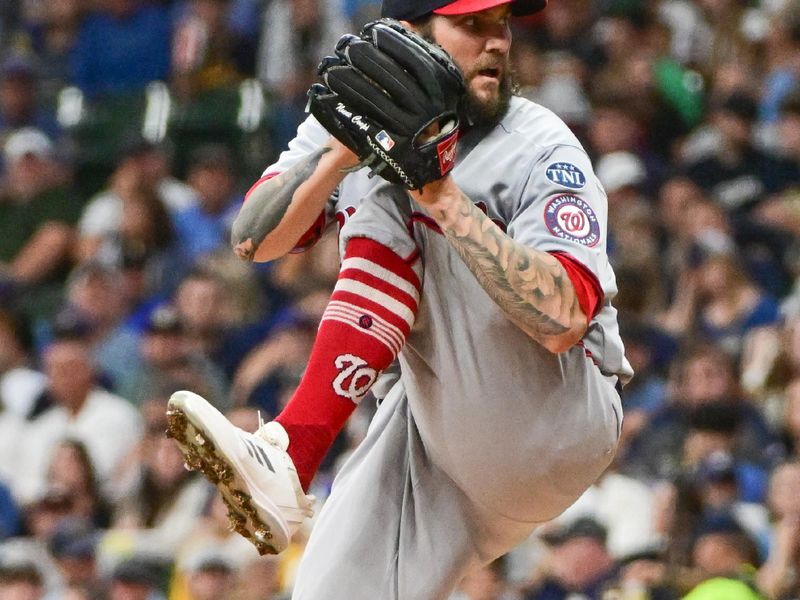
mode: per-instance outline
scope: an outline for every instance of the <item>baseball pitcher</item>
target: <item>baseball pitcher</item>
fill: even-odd
[[[632,375],[617,331],[614,276],[606,256],[606,197],[578,140],[552,112],[511,94],[509,18],[543,9],[537,0],[384,0],[384,20],[368,24],[359,36],[345,36],[320,66],[321,81],[309,91],[311,119],[302,126],[291,148],[252,190],[234,230],[234,246],[241,257],[265,261],[311,241],[335,211],[340,214],[342,266],[303,379],[294,397],[278,417],[252,434],[234,427],[201,397],[180,391],[169,401],[170,430],[191,465],[215,483],[228,504],[232,525],[262,552],[280,552],[312,508],[306,490],[324,454],[354,408],[396,359],[401,372],[380,406],[366,439],[342,470],[316,524],[300,568],[294,599],[444,599],[466,570],[509,551],[539,524],[561,513],[601,474],[614,455],[621,423],[620,388]]]

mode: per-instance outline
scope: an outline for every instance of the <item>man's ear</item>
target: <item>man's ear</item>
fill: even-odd
[[[412,22],[405,20],[399,20],[399,21],[404,27],[413,31],[417,31],[413,24]]]

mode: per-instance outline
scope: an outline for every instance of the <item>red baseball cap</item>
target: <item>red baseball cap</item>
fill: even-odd
[[[478,12],[506,4],[512,4],[512,13],[516,16],[520,16],[532,14],[544,8],[547,0],[526,1],[516,0],[456,0],[434,10],[433,13],[441,15],[458,15]]]
[[[482,11],[504,4],[511,4],[511,11],[513,16],[524,16],[536,13],[545,8],[548,0],[396,0],[383,0],[381,15],[385,17],[413,21],[432,13],[443,15],[456,15]]]

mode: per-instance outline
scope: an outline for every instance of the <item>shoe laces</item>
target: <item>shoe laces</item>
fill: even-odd
[[[267,443],[277,447],[285,451],[288,447],[289,443],[288,435],[282,425],[276,421],[264,422],[259,410],[258,413],[259,426],[254,435]]]

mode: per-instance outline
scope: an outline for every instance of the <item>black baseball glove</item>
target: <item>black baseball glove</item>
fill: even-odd
[[[309,110],[329,132],[356,154],[360,161],[359,167],[368,166],[372,173],[410,189],[418,189],[442,177],[453,168],[459,123],[458,108],[465,91],[464,80],[457,66],[443,49],[408,30],[395,20],[383,19],[366,24],[360,36],[346,35],[339,40],[334,56],[324,58],[318,69],[324,83],[315,83],[309,91]]]

